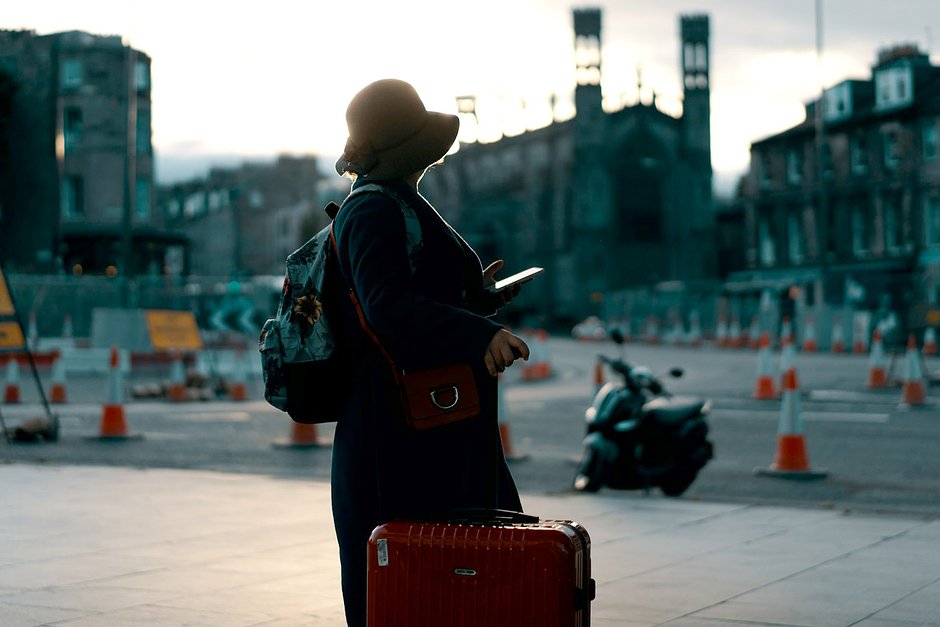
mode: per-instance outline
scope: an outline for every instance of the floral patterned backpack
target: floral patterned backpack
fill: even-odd
[[[281,298],[276,315],[265,322],[259,339],[265,399],[273,406],[288,413],[295,422],[309,424],[338,421],[348,374],[336,345],[335,321],[330,322],[334,309],[330,299],[337,293],[334,283],[337,274],[335,242],[332,231],[332,221],[342,208],[331,202],[325,208],[331,223],[288,257]],[[377,184],[367,184],[353,189],[344,202],[364,193],[382,193],[394,200],[402,211],[406,228],[406,244],[412,273],[422,242],[421,226],[414,211],[396,192]]]

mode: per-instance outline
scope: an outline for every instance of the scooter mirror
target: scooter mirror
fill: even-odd
[[[676,368],[670,369],[669,373],[672,377],[677,378],[681,378],[684,374],[684,370],[681,368]]]
[[[610,330],[609,335],[614,342],[619,345],[623,344],[625,340],[624,336],[622,332],[619,328],[614,328]]]

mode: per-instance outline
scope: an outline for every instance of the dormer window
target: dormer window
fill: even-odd
[[[913,77],[911,67],[892,67],[879,70],[875,73],[876,110],[892,109],[910,105],[913,101]]]

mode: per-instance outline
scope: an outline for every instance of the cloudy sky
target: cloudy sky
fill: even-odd
[[[87,0],[32,0],[5,5],[0,28],[30,28],[42,33],[79,29],[99,34],[118,34],[153,58],[153,126],[159,178],[165,181],[195,174],[208,163],[289,152],[336,156],[345,141],[344,106],[360,87],[377,78],[396,77],[413,82],[431,109],[455,112],[455,95],[476,94],[481,127],[464,124],[461,139],[488,141],[550,122],[549,96],[558,94],[558,116],[569,116],[575,79],[571,11],[582,4],[559,0],[477,0],[470,2],[407,0],[362,0],[346,3],[317,0],[214,1],[204,0]],[[603,87],[608,107],[637,100],[637,69],[641,70],[645,102],[653,89],[663,110],[680,112],[678,16],[685,13],[709,13],[712,31],[712,157],[720,191],[728,192],[747,165],[749,142],[800,122],[805,101],[817,93],[821,80],[829,85],[844,78],[867,78],[878,47],[913,41],[932,53],[940,44],[940,0],[824,0],[824,56],[820,72],[816,69],[814,0],[610,0],[590,3],[603,9]]]

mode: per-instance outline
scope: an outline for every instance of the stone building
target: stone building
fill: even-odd
[[[258,275],[283,275],[285,259],[310,235],[328,222],[322,208],[329,199],[342,199],[348,189],[337,189],[333,196],[324,198],[324,177],[318,168],[317,158],[310,156],[282,156],[272,163],[246,163],[233,168],[213,168],[206,177],[162,187],[159,192],[159,208],[167,215],[171,225],[190,239],[191,247],[185,265],[187,274],[222,277],[244,277]]]
[[[154,212],[154,173],[151,137],[150,57],[124,44],[119,36],[100,36],[78,31],[39,35],[32,31],[0,30],[0,83],[8,85],[5,105],[1,105],[0,160],[5,166],[0,170],[0,259],[17,271],[100,273],[163,274],[167,250],[184,246],[183,240],[165,231],[163,217]]]
[[[893,313],[913,328],[940,322],[940,180],[940,157],[938,153],[938,117],[940,113],[940,68],[931,65],[928,56],[910,44],[881,49],[868,80],[847,79],[823,91],[821,110],[819,99],[806,104],[806,119],[796,126],[751,144],[751,165],[741,184],[737,204],[743,210],[747,252],[744,269],[729,274],[729,286],[740,293],[770,290],[777,294],[797,295],[797,307],[817,308],[825,306],[868,312],[877,317]]]
[[[681,16],[679,24],[684,113],[678,118],[661,111],[654,99],[608,111],[602,107],[601,10],[575,9],[573,17],[577,79],[574,118],[490,143],[462,144],[443,167],[429,171],[421,188],[478,250],[484,262],[504,257],[507,273],[537,264],[546,268],[546,274],[527,286],[516,305],[549,320],[570,321],[598,310],[605,294],[618,290],[670,281],[689,285],[714,276],[712,168],[710,154],[710,91],[709,22],[707,15]]]

